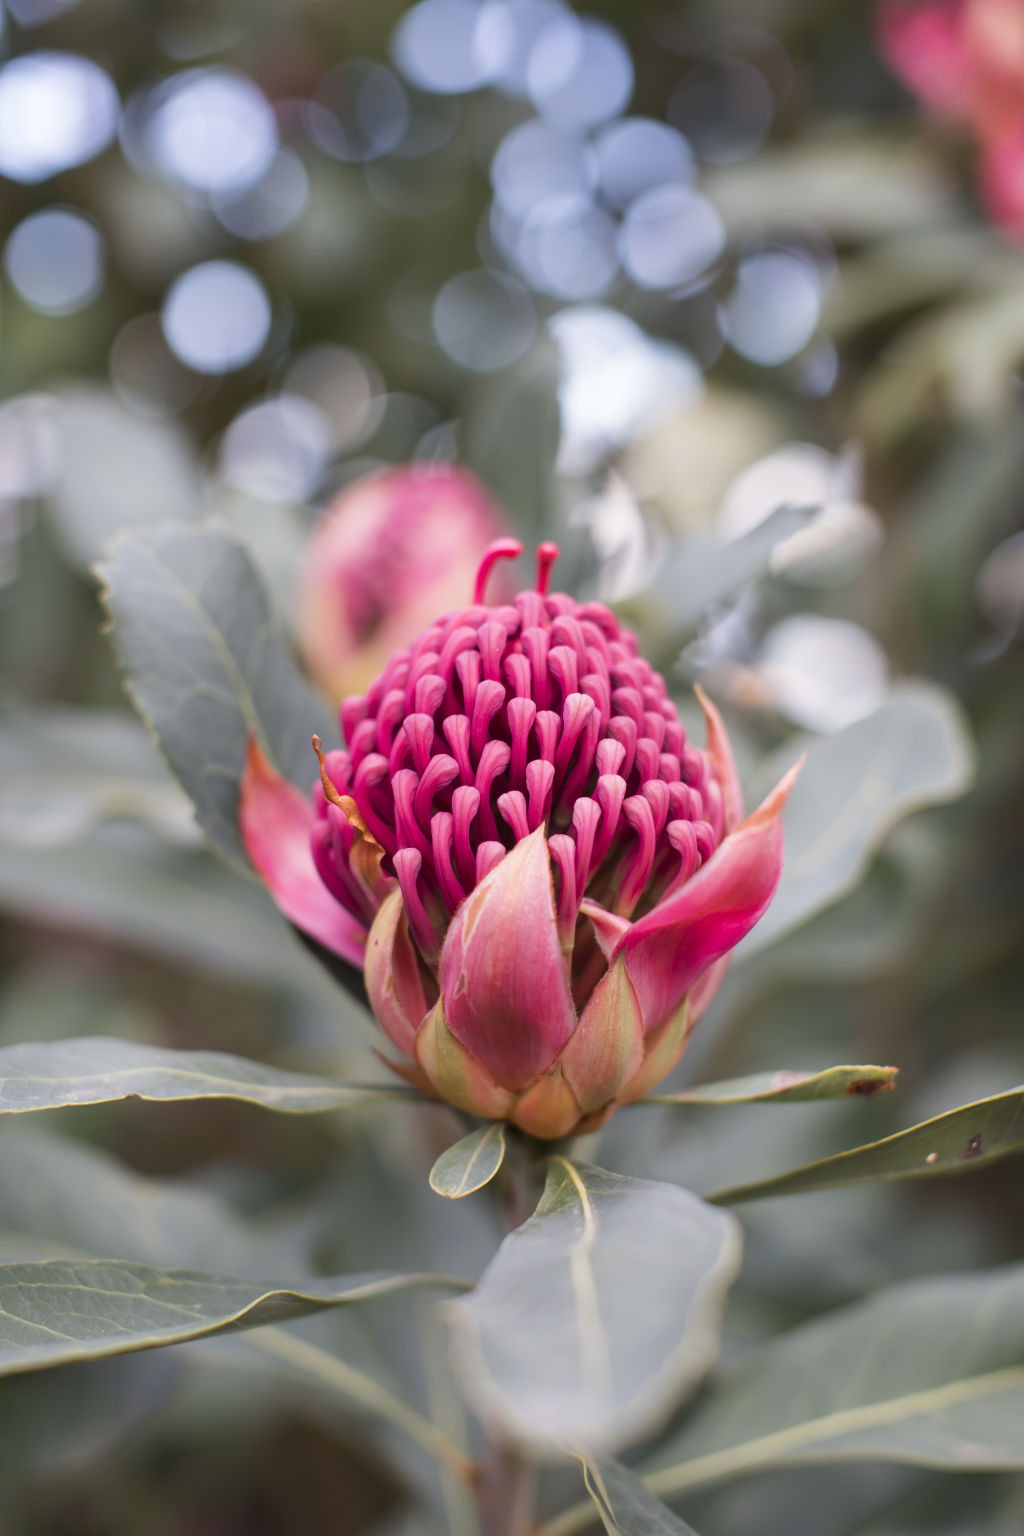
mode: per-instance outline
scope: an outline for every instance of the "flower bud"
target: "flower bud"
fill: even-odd
[[[446,464],[418,463],[378,472],[361,480],[342,493],[323,517],[309,544],[298,593],[298,641],[309,672],[327,695],[337,701],[347,694],[367,687],[395,650],[410,643],[436,616],[464,600],[486,546],[504,532],[504,519],[482,484],[468,471]]]
[[[781,812],[795,769],[745,821],[729,740],[714,705],[698,690],[708,730],[704,749],[690,744],[666,687],[607,608],[546,590],[557,548],[539,547],[537,586],[508,603],[484,601],[490,570],[497,559],[522,553],[515,541],[499,540],[483,556],[470,605],[450,611],[393,654],[366,692],[340,705],[346,750],[320,755],[320,778],[308,803],[251,748],[242,794],[242,829],[251,855],[285,914],[320,948],[363,973],[369,1002],[398,1059],[390,1062],[402,1075],[471,1114],[510,1121],[534,1136],[553,1139],[597,1126],[615,1107],[647,1093],[678,1061],[694,1023],[722,980],[729,953],[763,914],[778,882],[782,857]]]

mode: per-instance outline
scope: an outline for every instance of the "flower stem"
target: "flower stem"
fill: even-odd
[[[533,1517],[536,1480],[536,1467],[518,1450],[497,1440],[492,1445],[491,1456],[483,1469],[478,1488],[481,1536],[528,1536],[533,1529]]]
[[[332,1354],[279,1327],[269,1326],[253,1331],[248,1340],[258,1348],[322,1383],[391,1423],[467,1484],[473,1480],[475,1468],[470,1458],[438,1428],[380,1384]]]

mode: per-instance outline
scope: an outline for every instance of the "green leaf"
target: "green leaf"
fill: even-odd
[[[557,360],[552,344],[544,342],[534,346],[518,366],[502,371],[489,380],[476,381],[468,396],[464,422],[463,461],[487,484],[528,548],[549,536],[557,505],[555,465],[560,433]],[[529,453],[521,451],[524,442],[530,445]]]
[[[102,555],[110,540],[122,530],[138,528],[173,519],[193,521],[203,512],[203,490],[196,449],[180,421],[151,419],[121,402],[112,390],[92,383],[78,383],[58,389],[55,416],[61,442],[61,474],[45,506],[66,554],[82,571]]]
[[[738,1225],[691,1194],[674,1186],[627,1178],[585,1166],[575,1167],[560,1156],[551,1162],[543,1196],[533,1217],[505,1239],[473,1294],[452,1305],[458,1365],[468,1392],[482,1412],[518,1440],[548,1452],[571,1449],[603,1450],[626,1443],[658,1421],[695,1386],[717,1353],[719,1320],[727,1292],[738,1270],[741,1247]]]
[[[126,1260],[51,1261],[0,1266],[0,1377],[91,1359],[98,1359],[281,1322],[327,1308],[387,1295],[399,1290],[422,1286],[450,1288],[458,1282],[431,1275],[377,1272],[302,1282],[301,1287],[261,1280],[243,1280],[191,1270],[156,1269]]]
[[[666,669],[676,660],[680,648],[697,633],[702,621],[764,574],[778,542],[805,528],[815,509],[783,506],[741,537],[731,541],[693,537],[680,542],[661,564],[653,586],[620,605],[627,619],[641,630],[654,659]]]
[[[785,854],[781,880],[769,909],[737,951],[738,956],[754,954],[854,888],[863,875],[870,858],[893,825],[912,810],[954,798],[968,786],[973,769],[973,751],[960,711],[951,696],[930,683],[908,682],[897,685],[876,712],[841,731],[812,743],[784,812]],[[796,758],[801,748],[798,742],[770,770],[774,778]]]
[[[361,1103],[418,1100],[419,1094],[401,1084],[349,1085],[275,1068],[253,1060],[217,1052],[175,1050],[106,1037],[89,1037],[74,1040],[20,1044],[0,1049],[0,1113],[21,1113],[77,1105],[105,1103],[130,1098],[160,1101],[227,1099],[241,1101],[288,1113],[322,1112]]]
[[[899,1285],[776,1339],[753,1353],[745,1367],[712,1391],[682,1430],[660,1447],[645,1479],[654,1492],[666,1497],[760,1467],[851,1460],[881,1460],[948,1469],[1020,1469],[1024,1461],[1024,1265],[984,1273],[931,1279]]]
[[[619,1462],[609,1459],[584,1461],[584,1480],[609,1536],[696,1536],[695,1532],[647,1489],[640,1477]]]
[[[868,1065],[843,1065],[813,1073],[782,1070],[761,1073],[725,1081],[700,1084],[675,1094],[649,1095],[638,1103],[669,1105],[684,1104],[735,1104],[753,1102],[790,1103],[849,1097],[869,1097],[892,1088],[899,1068]]]
[[[747,1185],[735,1187],[713,1197],[718,1202],[726,1203],[840,1187],[852,1184],[961,1173],[1024,1150],[1024,1086],[970,1103],[880,1140]]]
[[[335,738],[323,705],[306,686],[272,621],[268,599],[248,554],[233,536],[214,526],[195,528],[170,524],[120,536],[98,569],[113,636],[133,701],[156,735],[169,764],[194,805],[199,824],[220,853],[242,869],[250,869],[238,827],[239,788],[249,735],[253,735],[278,771],[306,789],[316,776],[309,738],[317,731],[329,742]]]
[[[438,1194],[453,1200],[462,1198],[480,1189],[493,1179],[501,1167],[506,1152],[506,1128],[503,1122],[493,1122],[480,1127],[450,1147],[435,1161],[429,1176],[430,1187]]]
[[[109,819],[141,820],[175,843],[197,841],[190,804],[174,782],[139,721],[124,711],[18,706],[0,714],[0,844],[43,849],[78,839]]]

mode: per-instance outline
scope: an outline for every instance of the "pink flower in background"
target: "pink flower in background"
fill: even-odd
[[[349,693],[366,687],[395,651],[426,627],[437,614],[455,606],[470,588],[483,551],[491,541],[506,531],[504,518],[484,486],[468,471],[446,464],[421,463],[384,470],[359,481],[339,496],[313,533],[307,554],[298,595],[298,642],[309,671],[327,695],[337,701]]]
[[[364,971],[370,1006],[399,1058],[388,1063],[407,1078],[472,1114],[511,1121],[532,1134],[550,1139],[599,1124],[614,1107],[648,1092],[677,1062],[694,1023],[720,983],[731,950],[766,910],[782,869],[781,813],[793,773],[745,821],[729,743],[716,709],[700,694],[708,729],[703,750],[689,743],[663,680],[637,652],[635,639],[604,606],[546,592],[556,547],[540,546],[536,587],[507,603],[484,601],[493,561],[522,553],[517,542],[494,543],[480,564],[472,602],[445,614],[392,656],[364,696],[346,697],[340,709],[347,750],[321,754],[321,777],[309,799],[276,775],[253,743],[243,786],[241,817],[247,848],[284,914],[317,945]]]
[[[969,127],[980,147],[979,193],[991,217],[1011,236],[1024,244],[1024,0],[884,0],[879,12],[878,32],[882,51],[893,70],[926,107],[940,115]]]

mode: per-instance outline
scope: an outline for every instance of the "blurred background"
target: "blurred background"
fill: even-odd
[[[714,1121],[619,1116],[601,1160],[709,1190],[835,1150],[1024,1079],[1024,740],[1024,445],[1019,368],[1024,354],[1024,7],[1017,1],[716,0],[569,6],[558,0],[153,0],[5,0],[0,11],[0,641],[4,713],[0,729],[0,1043],[95,1033],[238,1051],[312,1068],[370,1071],[369,1029],[314,970],[256,888],[215,861],[124,699],[90,568],[119,530],[168,519],[226,521],[264,572],[276,616],[327,693],[342,659],[349,688],[372,676],[387,593],[319,658],[309,585],[346,557],[372,586],[371,508],[355,509],[337,552],[309,541],[346,487],[386,465],[464,463],[490,491],[486,511],[532,545],[553,536],[565,551],[555,581],[614,603],[682,695],[699,679],[728,713],[750,799],[771,777],[763,759],[808,735],[821,744],[876,716],[909,677],[929,679],[969,723],[978,765],[968,793],[938,809],[879,818],[874,844],[822,911],[739,963],[684,1066],[690,1078],[849,1060],[898,1063],[900,1091],[868,1106],[723,1111]],[[253,1373],[224,1344],[113,1364],[66,1387],[4,1382],[0,1411],[19,1431],[0,1452],[9,1536],[348,1536],[402,1518],[401,1476],[334,1408]],[[429,1156],[393,1110],[370,1127],[274,1122],[240,1107],[121,1105],[4,1139],[3,1168],[50,1169],[55,1202],[17,1211],[17,1189],[0,1194],[4,1253],[70,1241],[67,1206],[86,1189],[132,1224],[144,1174],[176,1200],[224,1202],[244,1244],[301,1240],[324,1260],[385,1264],[435,1212],[402,1183]],[[839,1193],[754,1207],[734,1347],[890,1279],[1024,1257],[1024,1194],[1012,1162],[957,1181]],[[1019,1483],[858,1470],[780,1474],[702,1497],[691,1516],[703,1536],[1019,1531],[1024,1513]],[[372,1157],[374,1238],[353,1238],[345,1219]],[[856,798],[837,771],[837,815]]]

